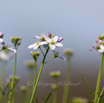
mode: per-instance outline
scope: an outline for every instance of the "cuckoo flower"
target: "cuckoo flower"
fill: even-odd
[[[50,38],[46,36],[45,37],[45,41],[46,40],[48,44],[49,42],[49,46],[51,50],[53,50],[57,47],[62,47],[64,45],[61,43],[56,41],[58,41],[58,36],[53,36],[55,37]]]
[[[103,53],[104,51],[104,46],[102,45],[100,45],[100,49],[98,49],[98,51],[99,53]]]
[[[3,38],[4,34],[5,33],[0,32],[0,38]]]
[[[6,48],[15,53],[18,52],[16,50],[11,47],[10,47],[7,45],[6,44],[2,38],[0,38],[0,42],[3,47],[2,46],[2,50],[6,49]]]
[[[42,42],[38,42],[37,40],[37,42],[33,44],[28,46],[29,49],[33,48],[35,51],[38,47],[39,49],[39,46],[47,44],[48,43],[44,41]]]
[[[13,58],[14,57],[14,53],[10,51],[7,49],[5,50],[0,52],[0,60],[4,61],[2,60],[7,61]]]

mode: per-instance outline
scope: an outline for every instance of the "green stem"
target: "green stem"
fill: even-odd
[[[47,54],[49,50],[49,48],[47,49],[42,62],[38,76],[34,87],[33,90],[32,96],[30,102],[31,103],[33,103],[33,101],[36,90],[38,82],[39,82],[40,76],[41,75],[44,64],[45,59]]]
[[[13,90],[12,102],[13,103],[15,103],[15,87]]]
[[[37,75],[37,61],[35,59],[35,70],[34,81],[34,86],[35,86]]]
[[[57,103],[57,89],[55,89],[53,95],[53,99],[52,103]],[[55,85],[57,85],[57,78],[55,78]]]
[[[100,85],[102,73],[103,67],[103,62],[104,54],[102,52],[101,63],[100,68],[98,76],[97,85],[96,86],[96,90],[95,94],[94,103],[97,103],[99,92]]]
[[[17,52],[15,53],[14,66],[13,75],[11,87],[11,91],[9,95],[8,103],[10,103],[12,95],[14,84],[15,77],[16,71],[16,64],[17,56]],[[17,50],[16,46],[15,49]]]
[[[104,86],[103,88],[98,99],[97,103],[99,103],[101,97],[104,91]]]
[[[66,76],[64,88],[63,97],[62,103],[67,103],[68,99],[69,87],[70,86],[65,84],[68,83],[69,83],[70,77],[70,61],[71,63],[70,58],[68,58],[67,61],[67,67]]]
[[[5,76],[5,74],[7,63],[8,62],[3,62],[5,63],[3,64],[0,76],[0,86],[2,90],[3,88]],[[1,102],[2,95],[0,92],[0,100]]]
[[[3,67],[2,65],[2,70],[0,76],[0,86],[3,90],[4,81],[5,77],[5,73],[7,64],[7,62],[4,62]]]
[[[44,64],[45,64],[53,59],[55,57],[52,57],[52,58],[45,62]]]
[[[44,57],[44,52],[42,50],[40,46],[39,50],[40,49]]]

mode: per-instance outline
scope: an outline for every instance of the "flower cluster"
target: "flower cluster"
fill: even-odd
[[[4,33],[0,32],[0,42],[2,46],[2,50],[0,51],[7,49],[8,49],[13,52],[16,53],[16,50],[9,46],[7,46],[9,45],[5,43],[3,39]]]
[[[60,42],[64,39],[62,37],[58,38],[59,37],[54,34],[52,34],[48,32],[46,35],[42,34],[39,36],[34,36],[33,38],[39,39],[40,41],[41,42],[38,41],[33,44],[28,46],[29,49],[33,48],[35,51],[36,49],[41,47],[42,44],[44,48],[45,46],[46,50],[48,46],[54,53],[54,54],[58,55],[53,57],[56,58],[57,56],[65,60],[64,58],[60,57],[58,53],[54,51],[56,48],[57,47],[63,47],[63,44]]]
[[[103,53],[104,51],[104,35],[100,36],[97,37],[99,38],[97,38],[95,46],[94,46],[89,50],[92,51],[94,49],[98,50],[99,53]]]
[[[18,37],[10,37],[11,42],[13,43],[16,48],[17,44],[19,46],[21,43],[21,39],[23,38],[16,36]]]
[[[52,73],[51,71],[49,75],[54,78],[56,78],[60,77],[61,73],[60,71],[53,71]]]
[[[63,45],[64,44],[60,43],[63,39],[62,37],[58,38],[58,36],[54,35],[50,34],[52,33],[47,33],[47,35],[41,34],[40,38],[39,36],[34,36],[34,38],[39,39],[40,39],[40,42],[37,41],[37,42],[33,44],[28,47],[29,49],[32,48],[35,50],[36,49],[40,46],[42,45],[46,45],[46,44],[51,48],[49,49],[53,50],[57,47],[62,47]]]

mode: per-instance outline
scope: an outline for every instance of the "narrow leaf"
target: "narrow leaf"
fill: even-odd
[[[8,88],[9,84],[9,82],[4,89],[3,92]]]
[[[43,103],[46,103],[50,97],[52,93],[49,93],[49,94],[46,98]]]

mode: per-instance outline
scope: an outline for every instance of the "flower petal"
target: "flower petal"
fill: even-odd
[[[61,43],[56,43],[55,45],[58,47],[63,47],[63,44]]]
[[[53,37],[53,39],[56,43],[58,39],[58,36],[54,36],[56,37]]]
[[[91,47],[89,51],[93,51],[91,50],[95,49],[95,46],[94,46],[92,47]]]
[[[55,45],[53,45],[49,44],[50,49],[53,50],[56,48]]]
[[[39,46],[39,45],[32,48],[35,50],[39,47]]]
[[[50,37],[44,36],[45,40],[49,43],[51,42],[51,39],[49,38]]]
[[[40,39],[42,37],[37,36],[33,36],[33,38]]]
[[[103,52],[104,52],[102,49],[99,49],[98,52],[102,53]]]
[[[29,49],[34,48],[36,45],[36,43],[33,44],[28,46]]]
[[[48,44],[47,42],[43,41],[44,42],[40,42],[39,45],[43,45]]]
[[[100,45],[100,48],[104,50],[104,46],[102,45]]]
[[[4,40],[0,38],[0,41],[3,46],[5,46],[5,44]]]
[[[11,47],[8,47],[6,48],[15,53],[17,52],[17,51]]]

